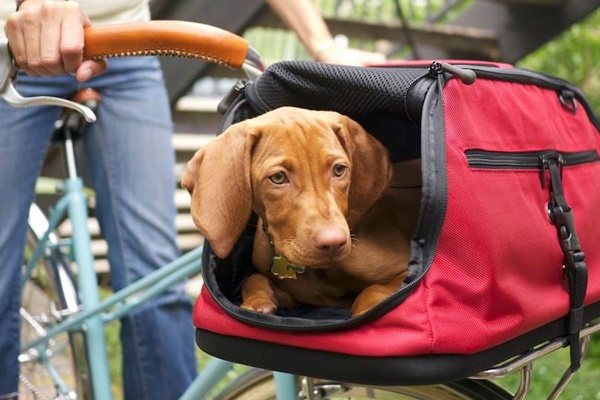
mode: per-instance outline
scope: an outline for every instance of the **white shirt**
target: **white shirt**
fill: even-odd
[[[92,22],[92,25],[102,25],[129,22],[140,22],[150,20],[149,0],[69,0],[79,2],[86,13]],[[8,15],[15,11],[16,3],[14,0],[0,0],[0,26],[4,26],[6,20]],[[4,29],[0,29],[0,37],[5,37]]]

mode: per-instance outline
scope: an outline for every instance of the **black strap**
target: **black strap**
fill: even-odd
[[[571,371],[575,372],[580,368],[581,358],[580,333],[584,326],[584,301],[587,287],[588,275],[584,253],[580,247],[580,243],[575,228],[573,213],[566,201],[562,185],[562,162],[559,158],[544,161],[544,165],[549,171],[551,183],[551,200],[549,204],[549,210],[552,221],[557,229],[559,241],[564,255],[564,265],[569,287],[570,305],[567,334],[570,346]]]

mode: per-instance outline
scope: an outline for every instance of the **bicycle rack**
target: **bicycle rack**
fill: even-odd
[[[539,347],[526,352],[521,355],[509,360],[504,363],[484,371],[470,378],[473,379],[484,379],[501,378],[514,371],[521,369],[521,380],[520,385],[512,400],[521,400],[525,398],[531,384],[531,375],[533,362],[561,348],[564,348],[568,343],[567,339],[563,338],[558,338]],[[595,321],[582,330],[580,335],[581,357],[581,362],[585,357],[589,346],[590,336],[600,330],[600,321]],[[547,399],[549,400],[556,400],[568,384],[575,373],[568,367]]]

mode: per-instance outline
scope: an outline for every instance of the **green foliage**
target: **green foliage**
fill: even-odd
[[[600,63],[598,62],[600,53],[600,10],[599,9],[585,20],[574,25],[567,31],[542,47],[518,63],[522,67],[543,72],[563,78],[580,88],[585,94],[596,114],[600,113]]]

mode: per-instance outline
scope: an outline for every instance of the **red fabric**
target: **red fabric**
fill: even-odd
[[[549,189],[541,186],[539,170],[493,170],[473,169],[468,166],[464,151],[472,149],[515,152],[553,149],[566,152],[600,150],[600,136],[591,124],[582,106],[574,115],[562,107],[555,92],[527,85],[481,79],[467,87],[454,78],[445,86],[444,95],[448,195],[446,215],[432,266],[417,288],[405,301],[390,312],[376,320],[351,330],[323,333],[303,333],[265,330],[246,325],[226,315],[204,289],[195,306],[194,323],[200,328],[217,333],[320,350],[367,356],[392,356],[430,354],[470,354],[495,346],[567,314],[570,306],[562,268],[563,257],[557,238],[556,228],[548,219],[546,205],[549,199]],[[576,226],[589,270],[589,280],[586,304],[600,300],[600,247],[597,242],[600,217],[600,162],[564,168],[563,183],[566,198],[574,213]]]

